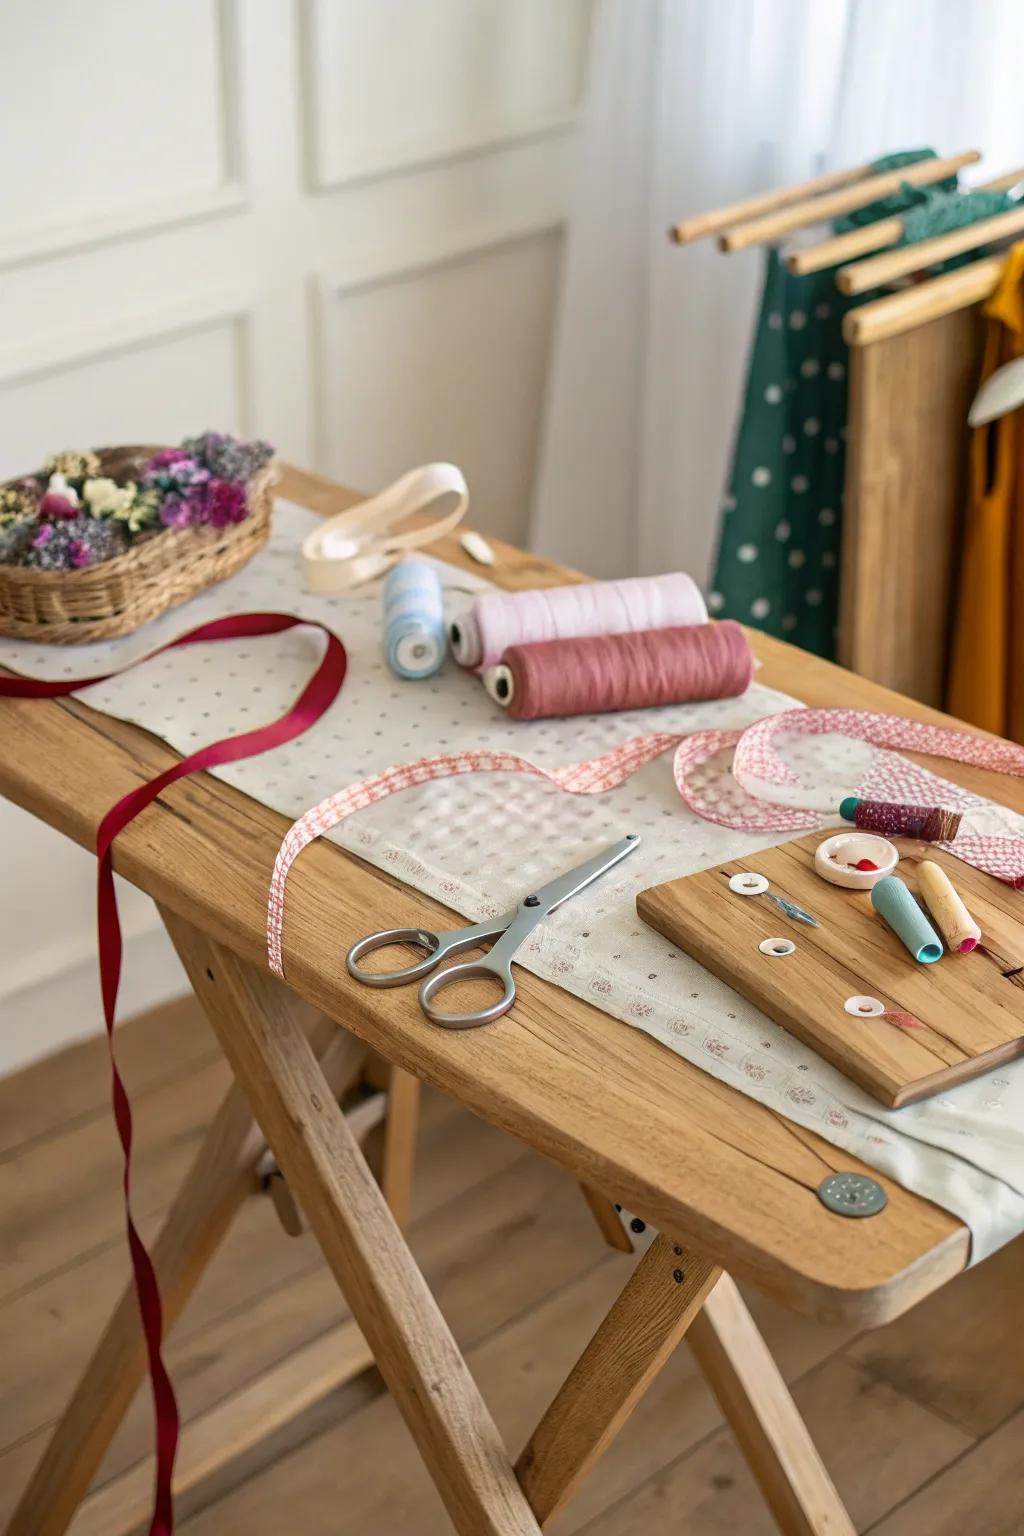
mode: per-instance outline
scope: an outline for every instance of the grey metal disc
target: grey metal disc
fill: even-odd
[[[849,1217],[863,1217],[877,1214],[887,1205],[887,1195],[882,1186],[873,1178],[856,1172],[839,1172],[830,1176],[823,1181],[818,1190],[819,1198],[827,1208],[838,1214]]]

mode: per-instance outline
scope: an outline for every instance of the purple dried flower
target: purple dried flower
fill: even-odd
[[[20,565],[24,563],[26,555],[30,552],[32,540],[39,526],[37,519],[33,516],[0,525],[0,565]]]
[[[176,528],[188,527],[192,521],[190,504],[177,495],[172,495],[165,498],[160,508],[160,521],[166,526]]]
[[[16,563],[47,570],[71,570],[111,559],[123,553],[128,546],[128,536],[122,524],[113,520],[82,519],[75,523],[63,522],[41,524],[30,546],[22,552]]]
[[[199,462],[205,466],[218,478],[228,481],[246,481],[269,461],[275,451],[271,445],[261,440],[245,443],[228,434],[206,432],[197,437],[184,440],[183,447]]]
[[[190,457],[183,454],[169,468],[169,475],[172,480],[179,483],[191,483],[198,473],[202,472],[196,461]]]

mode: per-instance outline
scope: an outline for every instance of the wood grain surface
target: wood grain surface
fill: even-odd
[[[305,851],[290,880],[285,956],[292,987],[393,1062],[440,1087],[571,1172],[796,1310],[873,1325],[897,1315],[962,1269],[969,1254],[969,1234],[956,1218],[885,1179],[889,1206],[871,1222],[847,1222],[825,1210],[814,1191],[832,1168],[860,1166],[828,1144],[714,1080],[645,1036],[536,977],[519,973],[517,1008],[491,1028],[456,1035],[426,1025],[409,988],[384,993],[357,986],[336,962],[341,942],[370,928],[451,918],[443,908],[323,841]],[[287,819],[204,774],[172,786],[119,837],[113,854],[117,871],[252,964],[265,967],[265,916],[268,879]],[[177,755],[150,734],[71,701],[0,701],[0,792],[87,847],[94,847],[97,824],[114,799],[168,766]],[[751,634],[763,682],[813,704],[874,708],[947,724],[947,717],[764,635]],[[509,588],[548,585],[572,579],[572,573],[495,540],[494,580]],[[353,503],[354,493],[303,472],[286,471],[280,493],[327,515]],[[969,787],[1024,810],[1024,786],[989,772],[920,759]],[[455,540],[437,546],[442,558],[469,565]]]
[[[1024,991],[1019,983],[1024,960],[1024,900],[1009,887],[943,852],[916,842],[899,841],[901,860],[895,873],[918,895],[917,865],[928,858],[944,868],[984,932],[982,946],[967,956],[945,954],[937,964],[918,964],[872,906],[869,894],[831,885],[814,872],[815,849],[830,833],[814,833],[778,847],[642,891],[636,899],[640,916],[889,1107],[897,1107],[946,1089],[1024,1053]],[[765,895],[747,897],[730,890],[729,878],[747,870],[766,876],[773,891],[816,917],[817,927],[787,917]],[[864,995],[885,1003],[886,1015],[855,1018],[844,1008],[847,999]],[[795,942],[795,952],[778,957],[761,953],[760,942],[778,936]],[[888,1014],[912,1015],[920,1027],[897,1024]]]

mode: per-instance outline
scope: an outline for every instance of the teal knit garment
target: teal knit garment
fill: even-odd
[[[834,656],[837,627],[847,407],[847,350],[841,334],[845,311],[871,294],[850,298],[836,291],[833,268],[798,277],[787,271],[778,249],[766,249],[762,299],[750,359],[743,412],[735,445],[728,493],[725,500],[710,608],[719,615],[738,619],[828,658]],[[919,239],[998,212],[1011,204],[1003,193],[955,193],[955,178],[928,190],[904,185],[901,191],[849,216],[835,227],[847,229],[900,213],[909,225],[903,239]],[[873,163],[880,172],[935,155],[934,151],[918,149]]]

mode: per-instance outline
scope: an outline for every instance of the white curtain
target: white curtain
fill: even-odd
[[[986,156],[974,181],[1024,163],[1024,116],[1020,109],[1024,32],[1023,0],[616,0],[597,0],[573,217],[569,228],[531,526],[534,549],[601,577],[682,568],[705,580],[712,561],[760,273],[760,252],[722,256],[708,240],[682,250],[669,244],[666,229],[688,214],[900,148],[932,144],[942,155],[977,146]]]

